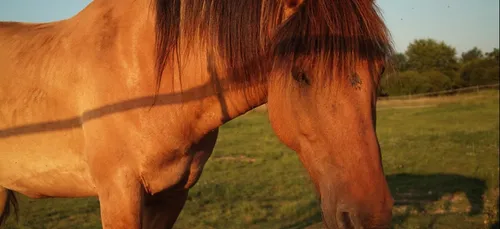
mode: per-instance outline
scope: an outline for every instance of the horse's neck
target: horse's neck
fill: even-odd
[[[216,122],[208,124],[214,127],[241,115],[257,106],[261,105],[266,102],[267,94],[267,85],[265,81],[261,80],[251,80],[243,82],[240,80],[234,80],[236,74],[231,74],[223,65],[218,57],[214,56],[212,47],[206,47],[194,36],[185,37],[181,35],[179,44],[181,44],[179,50],[173,51],[173,56],[167,64],[165,70],[162,80],[160,92],[162,95],[171,94],[180,94],[187,100],[186,103],[193,104],[191,99],[195,98],[203,104],[202,112],[210,114]],[[255,79],[261,77],[256,75]],[[189,44],[189,48],[184,46]],[[195,110],[199,110],[196,106]],[[258,45],[257,40],[255,45]]]
[[[180,56],[173,57],[167,66],[159,93],[164,95],[181,94],[189,101],[193,97],[199,98],[216,97],[212,106],[219,107],[221,120],[226,121],[232,119],[265,102],[266,100],[267,86],[265,82],[257,81],[242,83],[231,80],[232,76],[224,73],[218,74],[211,71],[210,61],[207,54],[207,47],[197,47],[197,42],[186,42],[195,46],[189,48],[189,52],[180,51]],[[93,36],[106,41],[108,32],[112,36],[113,26],[117,30],[115,36],[121,42],[102,42],[107,45],[122,45],[114,49],[127,50],[119,57],[127,59],[131,65],[139,65],[136,75],[140,75],[147,83],[150,93],[154,92],[154,61],[155,16],[153,0],[138,1],[134,0],[94,0],[89,6],[78,15],[71,19],[76,26],[82,26],[92,29]],[[197,90],[201,88],[205,88],[209,86],[206,90]],[[97,45],[102,41],[96,40]],[[194,39],[190,37],[180,39]],[[219,73],[224,71],[218,68]],[[88,23],[83,25],[80,21]]]
[[[207,125],[198,129],[211,129],[248,111],[266,101],[267,87],[266,82],[256,81],[246,83],[234,82],[231,75],[224,74],[220,66],[211,66],[206,47],[198,47],[196,42],[186,42],[193,45],[187,53],[181,48],[180,52],[175,52],[175,57],[168,62],[161,83],[157,105],[177,103],[171,101],[176,95],[180,95],[187,113],[199,112],[201,117],[206,115],[207,119],[200,125]],[[113,21],[117,21],[116,26],[118,30],[117,41],[114,46],[121,45],[113,50],[120,50],[125,53],[119,56],[128,62],[127,71],[128,77],[125,81],[143,85],[143,91],[148,91],[140,96],[151,96],[155,91],[155,76],[154,72],[155,48],[155,35],[154,26],[155,19],[154,4],[149,1],[121,0],[95,0],[88,8],[72,19],[77,25],[79,21],[95,21],[94,25],[90,24],[90,28],[110,28],[114,25]],[[130,80],[136,75],[139,80]],[[217,72],[210,71],[215,68]],[[181,39],[181,43],[186,44],[183,40]],[[129,66],[139,66],[134,68]],[[190,37],[185,39],[194,39]]]
[[[198,113],[199,118],[195,121],[202,121],[196,128],[206,131],[217,127],[224,123],[237,117],[256,107],[265,103],[267,99],[267,82],[261,77],[256,75],[254,80],[245,81],[240,79],[235,79],[213,55],[206,51],[206,48],[194,46],[188,50],[193,50],[188,54],[182,55],[179,62],[176,58],[167,64],[161,86],[160,92],[161,98],[165,95],[180,94],[183,98],[187,113]],[[198,43],[192,42],[193,46]]]

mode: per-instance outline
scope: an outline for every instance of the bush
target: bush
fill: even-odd
[[[438,71],[431,71],[427,72],[421,73],[422,77],[426,77],[428,82],[431,86],[430,91],[427,92],[435,92],[439,91],[452,89],[453,85],[453,83],[450,77]]]
[[[407,71],[393,74],[384,75],[381,82],[381,92],[380,94],[389,96],[404,95],[429,92],[432,88],[432,84],[429,82],[428,78],[415,71]]]
[[[466,86],[472,86],[492,84],[499,82],[499,69],[498,62],[493,59],[483,59],[479,60],[471,61],[463,66],[460,72],[460,78],[465,82]]]

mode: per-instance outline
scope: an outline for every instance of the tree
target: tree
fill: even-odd
[[[494,84],[499,82],[499,74],[498,76],[499,68],[497,60],[488,58],[488,59],[475,60],[468,63],[463,66],[460,72],[460,77],[468,86],[472,86],[490,84]]]
[[[499,50],[498,48],[494,48],[494,50],[492,52],[486,53],[486,56],[487,58],[496,60],[498,62],[500,60],[499,57]]]
[[[462,63],[466,63],[475,60],[482,59],[483,57],[483,53],[481,50],[476,47],[474,47],[474,48],[468,51],[461,54],[461,61]]]
[[[433,39],[419,39],[421,40],[416,40],[407,47],[406,55],[408,58],[408,69],[420,72],[429,71],[439,71],[443,72],[448,71],[454,71],[458,70],[459,66],[456,57],[456,49],[448,45],[443,42],[438,42]]]
[[[396,71],[406,71],[407,69],[407,58],[404,53],[397,53],[392,56],[392,61],[393,67],[394,67]]]

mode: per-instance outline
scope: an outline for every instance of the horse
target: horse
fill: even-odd
[[[311,179],[319,200],[324,224],[327,228],[385,228],[390,225],[393,202],[384,173],[376,130],[376,104],[379,79],[389,62],[387,57],[393,52],[390,36],[374,0],[94,0],[86,8],[67,19],[43,23],[0,22],[0,209],[4,209],[1,219],[5,220],[8,212],[17,209],[14,192],[33,198],[59,197],[64,198],[97,196],[99,201],[103,229],[142,228],[172,228],[188,196],[189,189],[195,185],[215,146],[219,126],[265,103],[272,129],[282,143],[296,152]]]

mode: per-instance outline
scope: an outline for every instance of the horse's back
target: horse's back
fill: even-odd
[[[68,190],[80,184],[90,183],[85,171],[86,169],[83,157],[83,135],[78,118],[78,91],[80,81],[73,65],[68,59],[68,50],[64,47],[64,40],[58,34],[56,29],[57,23],[34,24],[10,22],[1,22],[0,27],[0,92],[0,156],[0,186],[21,192],[33,196],[55,195],[60,196],[67,195],[63,189],[57,193],[51,192],[51,184],[66,186]]]

